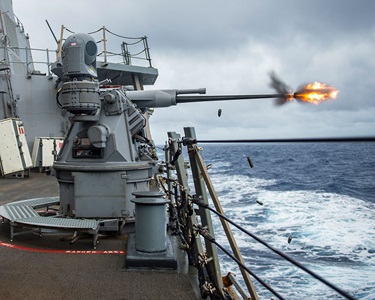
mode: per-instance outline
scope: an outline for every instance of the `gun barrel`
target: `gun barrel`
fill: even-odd
[[[153,90],[131,91],[126,92],[127,97],[136,104],[138,108],[144,108],[167,107],[175,105],[182,103],[193,103],[209,101],[220,101],[243,100],[259,99],[272,98],[285,98],[291,95],[277,94],[271,94],[249,95],[186,95],[189,94],[205,94],[206,91],[204,87],[199,89],[188,89],[178,90],[174,89],[166,90]]]
[[[199,102],[212,101],[218,101],[239,100],[246,100],[257,99],[272,98],[276,98],[285,97],[285,95],[281,94],[263,94],[259,95],[215,95],[205,96],[207,95],[201,96],[193,95],[187,96],[183,96],[177,95],[176,98],[176,102],[177,104],[184,103]]]

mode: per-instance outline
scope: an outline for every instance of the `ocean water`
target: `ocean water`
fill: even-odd
[[[375,299],[375,143],[275,143],[271,144],[202,144],[202,154],[206,164],[212,164],[209,173],[226,215],[247,230],[261,238],[275,248],[282,251],[332,283],[359,299]],[[247,266],[286,299],[344,299],[340,295],[290,263],[282,259],[267,248],[250,237],[231,226]],[[219,252],[223,275],[230,271],[241,276],[237,266],[226,254]],[[227,249],[231,248],[223,235],[219,218],[213,215],[213,219],[217,241]],[[271,299],[273,295],[252,278],[261,299]],[[251,158],[255,168],[250,168],[247,157]],[[289,236],[293,239],[288,243]]]

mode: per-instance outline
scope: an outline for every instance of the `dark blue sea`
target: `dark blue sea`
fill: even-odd
[[[212,164],[209,173],[227,216],[274,247],[280,250],[337,286],[359,299],[375,299],[375,143],[275,143],[271,144],[200,144],[203,148],[202,152],[206,165]],[[286,299],[344,299],[333,291],[290,263],[282,259],[262,245],[243,233],[233,228],[247,266]],[[223,253],[219,252],[224,274],[230,271],[240,275],[235,263]],[[216,237],[219,243],[230,249],[224,234],[220,234],[221,225],[217,217],[213,216]],[[271,299],[272,294],[253,280],[261,299]],[[254,167],[250,168],[247,157],[251,157]],[[289,236],[293,239],[288,243]]]

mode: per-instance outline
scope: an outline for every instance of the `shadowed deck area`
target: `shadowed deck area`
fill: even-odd
[[[188,265],[185,257],[185,253],[178,249],[178,241],[173,239],[175,250],[178,254],[178,270],[130,270],[125,267],[125,253],[127,241],[127,235],[100,235],[97,251],[93,251],[91,238],[83,238],[71,245],[72,233],[43,230],[41,237],[34,231],[18,236],[11,243],[9,234],[10,226],[9,222],[0,223],[0,267],[2,278],[0,282],[0,297],[5,299],[27,299],[31,297],[35,299],[177,299],[199,299],[196,289],[196,277]],[[39,173],[32,173],[30,178],[18,179],[0,178],[0,205],[19,200],[58,195],[58,183],[54,177]]]

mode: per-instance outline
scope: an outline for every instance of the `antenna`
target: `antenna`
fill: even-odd
[[[45,20],[54,38],[57,44],[58,44],[58,41],[49,23],[47,20]]]

